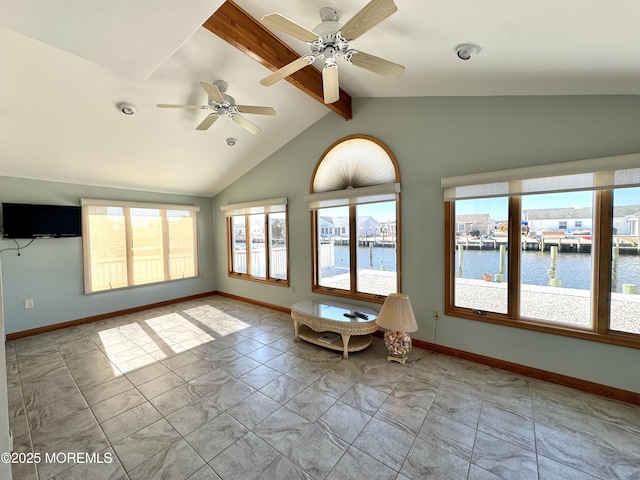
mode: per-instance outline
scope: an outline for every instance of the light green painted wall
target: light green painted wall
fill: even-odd
[[[216,286],[222,291],[287,307],[299,300],[318,296],[311,293],[310,225],[308,208],[304,201],[315,164],[328,146],[343,136],[359,133],[373,135],[388,145],[398,159],[402,182],[402,257],[403,291],[410,296],[420,326],[413,338],[434,342],[436,322],[431,318],[432,309],[444,310],[443,262],[444,242],[441,177],[636,152],[640,152],[640,96],[558,96],[554,97],[490,97],[354,99],[354,119],[346,122],[333,113],[329,114],[215,197],[215,212],[223,204],[285,196],[289,198],[290,278],[293,289],[228,278],[224,268],[216,269]],[[640,350],[620,347],[444,316],[437,326],[437,343],[455,348],[633,391],[640,392]],[[217,265],[226,265],[225,219],[217,214],[215,221],[216,237],[215,252]]]
[[[12,333],[91,316],[215,290],[215,281],[213,255],[213,218],[211,198],[173,195],[32,180],[0,176],[0,202],[68,205],[79,205],[80,197],[91,198],[196,205],[200,207],[198,218],[199,262],[200,278],[180,280],[167,283],[85,295],[83,281],[82,238],[40,239],[35,241],[18,256],[14,250],[0,252],[4,284],[5,333]],[[0,250],[15,247],[14,241],[0,239]],[[34,299],[34,309],[24,309],[24,299]],[[30,240],[20,239],[19,244],[25,245]]]

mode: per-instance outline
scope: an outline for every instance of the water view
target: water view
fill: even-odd
[[[592,258],[590,254],[571,252],[559,252],[557,266],[557,277],[562,281],[562,287],[589,290],[591,283],[591,266]],[[500,254],[498,250],[464,250],[463,257],[462,278],[482,280],[485,273],[494,274],[498,273],[499,269]],[[550,252],[521,251],[521,283],[544,286],[549,285],[549,276],[547,271],[550,267]],[[621,255],[618,257],[616,291],[622,292],[622,284],[631,284],[640,285],[640,255]],[[507,265],[505,261],[504,275],[506,280],[508,273]],[[455,265],[458,269],[458,253],[456,252]]]

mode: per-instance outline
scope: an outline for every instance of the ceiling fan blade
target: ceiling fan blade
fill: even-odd
[[[312,31],[298,24],[278,13],[273,13],[264,16],[261,20],[261,22],[270,27],[275,28],[296,38],[306,42],[314,42],[320,37]]]
[[[324,100],[325,104],[335,103],[339,98],[339,88],[338,69],[337,65],[334,63],[325,65],[322,72]]]
[[[196,127],[196,130],[206,130],[218,119],[218,115],[215,113],[213,113],[209,115]]]
[[[205,109],[209,108],[208,106],[194,105],[183,105],[163,104],[157,104],[156,106],[159,108],[177,108],[198,109]]]
[[[271,107],[254,106],[236,105],[237,110],[241,113],[257,114],[262,115],[276,115],[276,110]]]
[[[315,57],[311,55],[300,57],[300,58],[277,70],[270,75],[261,80],[260,83],[265,86],[270,86],[288,76],[294,73],[308,65],[312,63],[315,59]]]
[[[204,82],[200,82],[201,85],[211,99],[220,104],[224,103],[225,101],[220,91],[217,86]]]
[[[234,115],[230,118],[234,121],[241,126],[250,132],[254,134],[260,133],[262,129],[245,118],[239,115]]]
[[[349,20],[341,29],[341,33],[344,38],[348,40],[354,40],[372,28],[397,11],[397,7],[392,0],[372,0]]]
[[[387,60],[362,52],[357,51],[351,55],[348,61],[354,65],[379,74],[394,78],[398,78],[403,74],[405,67]]]

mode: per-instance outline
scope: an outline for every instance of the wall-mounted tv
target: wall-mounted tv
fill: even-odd
[[[2,203],[2,229],[4,238],[56,238],[81,236],[81,207],[75,206],[43,205],[7,203]]]

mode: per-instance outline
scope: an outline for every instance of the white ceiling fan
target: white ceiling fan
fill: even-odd
[[[184,105],[156,104],[160,108],[179,108],[213,110],[196,128],[196,130],[207,130],[218,118],[223,117],[229,118],[250,132],[256,134],[262,129],[239,114],[242,113],[247,114],[270,115],[276,115],[275,110],[271,107],[254,106],[236,105],[234,98],[225,93],[228,87],[227,83],[222,80],[217,80],[212,84],[199,82],[208,95],[209,99],[207,105]]]
[[[349,63],[373,72],[395,78],[401,77],[405,66],[350,48],[349,43],[362,35],[397,11],[397,7],[392,0],[372,0],[343,25],[339,23],[339,13],[331,7],[323,7],[320,11],[321,23],[311,31],[278,13],[268,14],[260,20],[265,24],[308,43],[312,54],[303,56],[283,67],[260,81],[262,85],[269,86],[309,65],[319,58],[325,62],[322,71],[324,103],[333,103],[339,99],[339,83],[336,59],[342,57]]]

